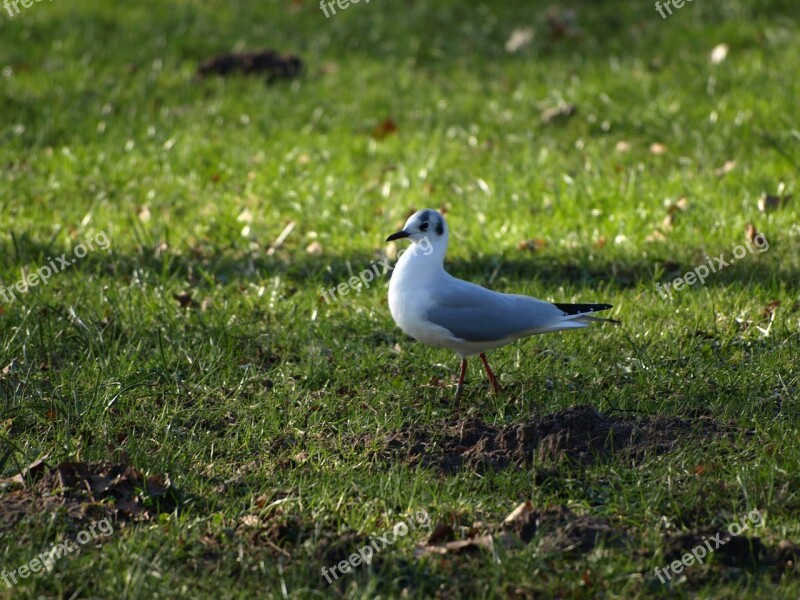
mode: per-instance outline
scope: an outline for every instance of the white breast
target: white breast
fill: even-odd
[[[416,255],[412,252],[406,252],[399,260],[392,274],[389,286],[389,309],[396,324],[407,334],[420,342],[439,347],[451,348],[454,340],[452,334],[444,328],[427,321],[426,316],[432,301],[428,290],[430,281],[437,275],[437,271],[443,271],[442,267],[420,255]]]

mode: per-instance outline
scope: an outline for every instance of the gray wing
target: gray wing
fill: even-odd
[[[563,318],[565,313],[552,304],[526,296],[499,293],[455,278],[450,277],[442,285],[431,291],[433,303],[426,316],[428,320],[449,330],[456,337],[473,342],[495,341],[522,336],[540,329],[545,331]]]

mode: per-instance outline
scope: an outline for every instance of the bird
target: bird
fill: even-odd
[[[406,239],[412,243],[402,254],[393,269],[389,283],[388,298],[389,309],[394,321],[404,333],[424,344],[455,351],[461,358],[460,374],[455,395],[457,401],[463,392],[468,358],[477,354],[481,359],[495,394],[500,392],[498,381],[487,360],[485,351],[512,343],[518,339],[533,335],[587,327],[594,323],[619,321],[593,316],[595,312],[611,309],[611,304],[576,304],[552,303],[524,295],[500,293],[452,276],[444,269],[444,260],[448,248],[449,228],[444,216],[434,209],[422,209],[410,216],[402,229],[388,236],[385,242]]]

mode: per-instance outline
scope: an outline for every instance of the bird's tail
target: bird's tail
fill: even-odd
[[[556,304],[554,305],[565,313],[565,318],[562,320],[580,323],[589,324],[593,322],[606,322],[619,323],[618,320],[593,316],[591,313],[607,310],[613,307],[613,305],[607,304]]]

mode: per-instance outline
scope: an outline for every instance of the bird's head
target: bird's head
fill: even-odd
[[[443,215],[437,211],[432,209],[423,209],[413,214],[406,222],[403,229],[389,236],[386,241],[390,241],[407,238],[413,242],[422,245],[430,245],[431,247],[446,246],[448,235],[448,227]]]

